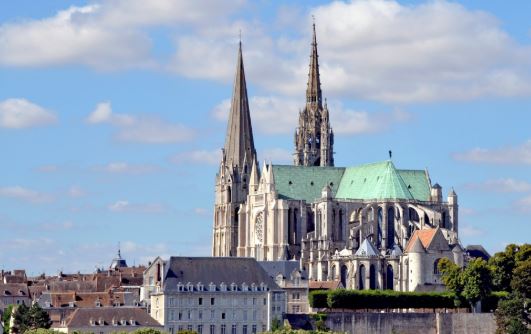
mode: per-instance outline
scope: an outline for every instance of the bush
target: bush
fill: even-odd
[[[327,308],[328,306],[327,301],[328,291],[324,290],[314,290],[316,291],[311,291],[309,295],[309,304],[314,308]]]
[[[354,309],[381,309],[404,308],[455,308],[455,295],[448,293],[430,293],[408,292],[400,292],[389,290],[350,290],[340,289],[328,291],[315,291],[310,293],[310,305],[315,308],[322,308],[326,307],[331,308]]]

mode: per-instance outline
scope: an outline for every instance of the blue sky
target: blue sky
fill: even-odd
[[[128,263],[144,263],[157,255],[209,255],[214,182],[220,148],[223,144],[239,34],[241,28],[255,139],[260,159],[289,164],[298,109],[303,106],[308,62],[312,15],[316,18],[323,89],[331,111],[331,122],[336,134],[336,165],[345,166],[384,160],[390,148],[398,168],[428,168],[432,181],[442,184],[445,194],[454,186],[460,201],[460,235],[463,245],[482,243],[492,254],[510,243],[528,242],[531,231],[531,39],[531,1],[513,1],[509,7],[502,1],[355,1],[351,2],[231,1],[109,0],[105,1],[21,1],[0,2],[0,263],[4,269],[25,268],[31,273],[86,270],[109,265],[119,241]]]

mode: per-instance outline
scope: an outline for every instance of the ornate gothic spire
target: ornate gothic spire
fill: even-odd
[[[308,103],[317,104],[320,108],[322,105],[322,97],[320,80],[319,69],[317,46],[316,34],[315,21],[313,24],[313,37],[312,39],[309,70],[308,80],[307,87],[306,96],[307,100],[305,101]]]
[[[306,95],[306,105],[303,111],[299,112],[299,124],[295,134],[295,142],[294,165],[313,166],[334,166],[333,149],[334,138],[332,130],[330,126],[328,108],[326,102],[323,108],[318,56],[315,21],[313,24],[313,36],[311,45],[311,49],[309,71]]]
[[[246,157],[249,164],[256,159],[256,154],[253,137],[250,113],[242,54],[242,45],[240,40],[238,53],[238,57],[232,98],[224,150],[228,164],[242,168]]]

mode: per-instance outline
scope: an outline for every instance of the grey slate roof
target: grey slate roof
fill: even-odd
[[[425,248],[424,248],[420,239],[421,238],[416,238],[410,249],[407,251],[410,253],[425,253]]]
[[[362,243],[358,250],[356,251],[355,255],[358,256],[366,256],[364,257],[378,256],[378,251],[374,245],[372,244],[370,240],[366,238]]]
[[[260,261],[258,262],[267,273],[274,279],[278,274],[282,274],[284,278],[289,279],[292,273],[296,270],[300,270],[300,265],[299,261],[289,261]],[[305,271],[301,271],[302,277],[304,280],[307,276],[307,273]]]
[[[96,331],[98,326],[113,326],[113,318],[116,324],[123,320],[126,321],[126,326],[148,327],[159,328],[163,327],[144,310],[139,308],[125,307],[101,307],[97,308],[78,308],[68,317],[66,327],[71,328],[79,328],[91,326],[91,320],[97,323],[94,326]],[[116,325],[116,331],[120,331],[120,325]]]
[[[485,249],[483,246],[479,245],[468,245],[466,248],[466,252],[470,257],[477,258],[481,258],[487,261],[488,261],[491,256],[490,255]]]
[[[220,283],[224,283],[228,286],[235,282],[239,290],[244,282],[250,287],[253,283],[258,286],[262,283],[266,284],[269,290],[280,290],[276,283],[254,258],[232,257],[170,257],[167,263],[164,275],[164,291],[175,291],[179,283],[185,285],[189,283],[196,285],[201,282],[207,291],[209,283],[214,283],[219,290]]]

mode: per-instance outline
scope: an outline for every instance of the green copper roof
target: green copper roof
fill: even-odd
[[[347,168],[343,176],[336,198],[355,199],[360,199],[364,200],[373,199],[413,199],[413,195],[409,191],[403,180],[391,161],[382,162]]]
[[[317,167],[301,166],[279,165],[273,165],[273,171],[276,188],[279,198],[290,199],[304,200],[308,202],[312,202],[321,197],[321,192],[326,185],[329,185],[335,194],[337,192],[339,184],[345,168],[333,167]]]
[[[431,193],[430,188],[430,184],[429,180],[425,171],[421,170],[398,170],[398,171],[404,182],[415,199],[422,201],[429,201]]]
[[[421,170],[397,170],[391,160],[354,167],[343,168],[337,167],[313,167],[301,166],[273,165],[273,170],[276,188],[279,198],[303,200],[311,202],[321,197],[321,191],[327,184],[331,187],[336,198],[365,200],[376,199],[399,199],[427,201],[430,196],[430,184],[425,172]]]

